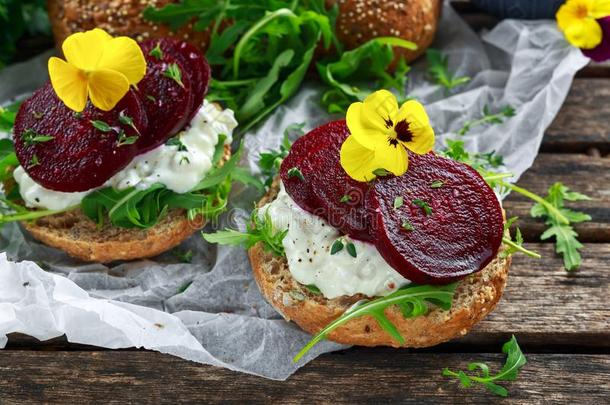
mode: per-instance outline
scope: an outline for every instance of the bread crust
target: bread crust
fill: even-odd
[[[385,312],[388,318],[397,328],[406,341],[402,347],[420,348],[432,346],[464,335],[478,322],[494,309],[501,297],[506,284],[511,259],[497,256],[486,268],[461,280],[456,289],[452,307],[448,312],[432,305],[427,315],[408,319],[404,318],[396,306],[389,307]],[[264,250],[263,245],[259,243],[250,249],[248,253],[255,279],[262,293],[274,308],[287,320],[292,320],[309,334],[315,334],[342,314],[354,304],[367,297],[361,295],[340,297],[333,299],[327,299],[320,295],[315,295],[291,276],[286,258],[274,256]],[[372,317],[366,316],[349,321],[329,334],[328,339],[339,343],[366,346],[384,346],[401,347]],[[277,192],[277,182],[274,187],[260,203],[263,204],[274,199]]]
[[[159,223],[149,229],[127,228],[120,228],[107,223],[103,224],[101,228],[79,209],[42,218],[32,222],[21,222],[22,226],[35,238],[47,245],[63,250],[71,256],[84,261],[105,263],[120,260],[132,260],[152,257],[176,247],[198,230],[205,226],[206,222],[202,217],[197,217],[192,220],[187,219],[185,210],[174,209],[170,211]],[[231,152],[229,145],[225,145],[224,163],[230,158]]]
[[[442,0],[413,0],[407,1],[385,0],[326,0],[327,6],[339,4],[339,14],[337,20],[337,34],[341,42],[349,49],[355,48],[376,37],[395,36],[413,42],[419,47],[414,51],[394,47],[396,58],[404,56],[406,61],[410,62],[420,56],[433,42],[442,8]]]
[[[170,3],[175,3],[177,0],[151,0],[147,1],[135,0],[115,0],[107,2],[96,0],[48,0],[47,5],[52,29],[57,47],[61,50],[61,45],[66,38],[73,33],[98,28],[103,29],[114,36],[128,36],[140,41],[152,38],[173,37],[184,40],[205,51],[208,46],[210,38],[210,30],[205,30],[200,32],[194,31],[192,22],[174,32],[166,24],[158,24],[145,20],[142,13],[148,7],[162,7]]]

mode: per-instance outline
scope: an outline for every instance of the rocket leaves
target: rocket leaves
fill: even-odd
[[[332,332],[351,320],[365,316],[370,316],[398,343],[402,345],[406,343],[404,338],[400,333],[398,329],[388,318],[384,312],[395,304],[406,319],[424,315],[430,310],[428,304],[432,304],[444,310],[450,310],[457,283],[446,285],[408,285],[386,296],[377,298],[369,301],[364,300],[357,303],[315,335],[303,349],[294,357],[293,361],[297,362],[312,348],[318,343],[326,338]]]

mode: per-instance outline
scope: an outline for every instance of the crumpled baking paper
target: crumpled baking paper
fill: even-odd
[[[73,260],[63,253],[35,242],[15,224],[9,224],[0,233],[0,264],[0,345],[5,346],[8,333],[21,332],[42,340],[65,335],[69,341],[109,348],[141,347],[175,355],[186,359],[280,380],[288,378],[300,366],[322,353],[343,347],[327,341],[320,344],[297,366],[290,360],[310,337],[293,324],[284,321],[261,296],[251,274],[249,263],[244,249],[209,245],[197,234],[184,243],[177,251],[193,250],[192,264],[182,263],[170,252],[151,260],[109,265],[87,264]],[[426,63],[420,60],[413,66],[408,85],[409,93],[425,104],[437,134],[439,148],[447,138],[454,138],[466,120],[477,118],[486,104],[493,112],[508,104],[515,107],[518,115],[501,125],[477,127],[463,138],[470,150],[484,152],[495,150],[504,156],[507,168],[518,177],[531,165],[537,153],[544,131],[558,112],[576,72],[588,62],[577,49],[569,47],[551,21],[532,22],[507,20],[481,36],[473,32],[451,8],[446,4],[435,46],[449,56],[450,70],[461,76],[470,76],[473,80],[449,94],[424,80]],[[246,136],[244,163],[256,173],[258,153],[279,146],[284,128],[294,122],[305,122],[308,130],[331,119],[318,105],[320,93],[315,83],[308,83],[290,102],[282,107],[257,130]],[[18,95],[31,92],[45,80],[47,55],[0,72],[0,100],[7,101]],[[232,199],[233,207],[218,226],[240,224],[257,198],[253,191],[237,187]]]

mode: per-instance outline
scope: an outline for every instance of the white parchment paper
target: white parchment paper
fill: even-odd
[[[141,347],[167,353],[191,360],[275,379],[286,379],[300,366],[318,355],[342,347],[329,342],[321,343],[297,366],[290,359],[308,341],[309,336],[281,318],[262,298],[252,277],[246,254],[242,249],[211,246],[195,235],[180,247],[180,251],[193,250],[193,264],[180,263],[170,252],[151,260],[105,266],[101,264],[83,264],[56,250],[37,243],[14,224],[4,227],[0,237],[0,278],[0,345],[5,346],[8,333],[21,332],[42,340],[64,335],[72,342],[110,348]],[[478,117],[485,104],[494,112],[508,103],[517,109],[517,116],[500,125],[474,128],[464,139],[470,150],[484,152],[495,150],[504,155],[507,167],[518,177],[531,165],[537,153],[544,131],[559,111],[575,73],[589,61],[576,49],[569,47],[551,21],[530,22],[506,20],[490,32],[480,36],[474,33],[449,6],[445,7],[435,47],[449,55],[450,69],[458,74],[472,77],[472,81],[450,94],[424,80],[426,61],[416,62],[410,75],[409,92],[425,104],[437,134],[439,146],[448,138],[453,138],[466,120]],[[258,153],[279,146],[284,128],[294,122],[305,122],[308,130],[331,119],[318,105],[319,94],[315,83],[309,83],[289,103],[282,107],[256,131],[246,137],[244,163],[256,172]],[[0,72],[0,100],[5,102],[18,95],[32,91],[46,80],[46,55],[27,63],[14,66]],[[237,189],[232,199],[234,207],[250,210],[255,197],[251,191]],[[233,223],[247,212],[235,210],[224,217],[224,223]]]

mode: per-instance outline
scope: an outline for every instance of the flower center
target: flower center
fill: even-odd
[[[404,142],[411,142],[413,139],[413,134],[410,129],[410,124],[405,120],[404,120],[397,122],[394,128],[395,134],[396,132],[396,137],[399,141]]]
[[[587,6],[583,4],[578,4],[580,5],[577,5],[576,13],[577,18],[582,19],[588,17],[588,11]]]

